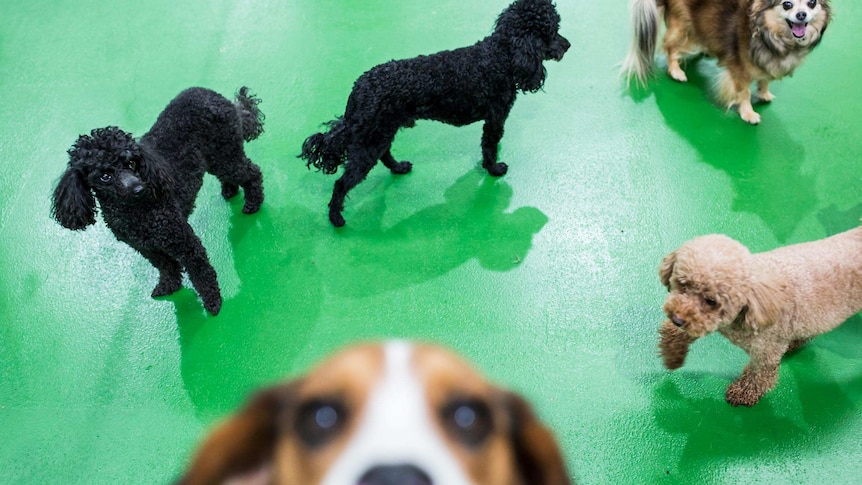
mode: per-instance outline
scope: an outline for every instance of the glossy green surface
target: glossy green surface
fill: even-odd
[[[723,402],[724,389],[746,362],[745,354],[717,335],[696,344],[684,369],[664,372],[655,350],[664,292],[655,273],[661,257],[689,238],[709,232],[726,232],[758,251],[851,229],[862,215],[862,176],[859,85],[862,3],[836,1],[836,20],[821,46],[793,78],[774,84],[775,104],[760,108],[764,124],[754,128],[711,104],[705,88],[716,67],[706,60],[689,69],[691,85],[678,85],[662,76],[636,98],[621,94],[615,68],[628,46],[626,0],[559,1],[563,33],[574,45],[561,63],[549,63],[545,92],[518,97],[499,152],[510,173],[496,181],[479,170],[481,125],[459,128],[424,121],[397,136],[393,153],[416,164],[413,173],[398,177],[379,167],[350,195],[342,231],[331,228],[325,214],[334,178],[308,171],[296,156],[305,137],[341,111],[355,77],[379,62],[471,44],[488,33],[507,0],[344,0],[91,2],[34,0],[0,5],[0,464],[0,483],[167,483],[180,472],[191,450],[213,422],[235,408],[251,388],[302,370],[345,343],[380,337],[406,337],[443,342],[470,357],[492,378],[524,393],[557,432],[574,475],[584,484],[859,483],[862,470],[862,321],[858,315],[783,363],[778,387],[753,409],[734,409]],[[49,218],[49,195],[67,160],[65,151],[80,133],[114,124],[141,136],[178,91],[197,84],[230,94],[245,83],[263,98],[267,132],[246,149],[263,170],[267,200],[259,215],[242,215],[240,198],[225,203],[212,176],[207,178],[191,220],[208,250],[226,298],[221,315],[212,319],[189,288],[157,301],[148,297],[158,275],[140,255],[115,240],[102,221],[80,234],[63,229]]]

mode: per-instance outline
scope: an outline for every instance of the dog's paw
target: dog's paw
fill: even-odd
[[[222,299],[220,295],[211,298],[207,298],[203,303],[205,308],[211,315],[215,316],[219,313],[222,306]]]
[[[771,92],[767,90],[768,91],[758,91],[757,96],[758,99],[763,103],[768,103],[772,102],[775,98],[775,95],[771,93]]]
[[[754,386],[748,385],[739,381],[735,381],[727,388],[725,396],[726,402],[734,406],[743,406],[750,407],[754,405],[760,400],[764,393],[758,391]]]
[[[239,188],[236,184],[223,183],[221,190],[222,197],[226,200],[230,199],[234,197],[238,194]]]
[[[761,121],[761,116],[756,112],[752,109],[741,109],[739,113],[741,118],[748,123],[754,125],[758,125]]]
[[[173,278],[169,279],[161,279],[157,285],[153,290],[151,294],[153,298],[170,295],[174,293],[180,289],[182,285],[181,279],[177,278]]]
[[[398,163],[397,163],[390,169],[393,174],[407,174],[412,170],[413,166],[411,162],[407,161],[403,161]]]
[[[508,169],[507,164],[503,163],[496,163],[486,168],[489,174],[495,177],[503,176],[507,173]]]
[[[329,217],[330,221],[334,227],[343,227],[346,222],[342,215],[336,212],[330,212]]]
[[[256,213],[260,210],[261,204],[259,203],[249,202],[247,199],[242,210],[243,214],[252,214]]]
[[[679,82],[684,82],[682,83],[688,82],[687,76],[681,68],[677,67],[669,69],[668,73],[671,78]]]

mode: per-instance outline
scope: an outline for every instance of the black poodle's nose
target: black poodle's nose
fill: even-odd
[[[558,34],[553,44],[551,51],[552,58],[556,61],[560,61],[571,46],[570,42],[564,37]]]
[[[675,326],[679,327],[680,328],[684,326],[686,322],[675,314],[671,316],[671,320]]]
[[[377,466],[367,471],[360,479],[358,485],[433,485],[431,478],[421,469],[412,465],[399,465],[397,466]]]
[[[801,11],[796,14],[796,18],[800,21],[805,21],[807,17],[807,12],[803,11]]]
[[[140,179],[130,171],[121,171],[118,177],[118,179],[123,191],[134,196],[140,195],[145,189],[144,185]]]

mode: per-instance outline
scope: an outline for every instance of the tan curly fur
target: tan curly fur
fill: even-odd
[[[733,405],[751,406],[776,385],[779,364],[783,355],[800,347],[808,340],[835,328],[862,309],[862,226],[818,241],[784,247],[768,252],[753,254],[742,244],[724,235],[709,235],[694,239],[666,256],[659,267],[660,280],[670,290],[663,307],[668,318],[660,328],[660,353],[667,368],[673,370],[683,365],[690,343],[717,330],[751,357],[742,374],[727,388],[726,401]]]

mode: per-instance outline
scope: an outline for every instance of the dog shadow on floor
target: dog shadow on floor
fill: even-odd
[[[711,85],[719,71],[711,61],[691,61],[687,71],[689,83],[677,83],[661,73],[651,84],[650,92],[655,95],[656,103],[668,126],[689,143],[698,153],[702,161],[724,172],[730,177],[735,196],[732,206],[733,211],[755,214],[769,227],[778,241],[785,243],[799,223],[817,207],[815,175],[803,173],[801,168],[806,158],[806,151],[795,135],[787,130],[780,119],[770,113],[769,105],[756,104],[754,109],[763,115],[763,122],[757,126],[752,126],[741,120],[735,110],[726,112],[713,101]],[[775,102],[783,102],[780,96]],[[643,93],[635,96],[647,96]]]
[[[176,307],[181,353],[180,369],[183,383],[200,419],[208,422],[238,407],[253,390],[265,383],[284,378],[294,367],[294,359],[314,339],[313,330],[318,321],[324,296],[322,278],[313,258],[319,226],[318,215],[295,205],[279,210],[265,204],[257,214],[250,216],[241,213],[241,203],[234,208],[228,237],[233,248],[235,270],[241,281],[238,293],[225,301],[222,311],[215,319],[205,314],[196,298],[171,297]],[[291,227],[280,226],[281,221],[290,221]]]
[[[839,436],[849,420],[858,420],[858,403],[862,393],[862,371],[848,381],[835,380],[833,371],[817,354],[828,350],[828,346],[812,350],[811,345],[818,345],[819,339],[815,339],[809,346],[784,358],[778,386],[752,408],[734,408],[724,401],[724,387],[717,389],[714,397],[688,397],[695,394],[702,396],[704,385],[712,388],[717,380],[711,375],[686,374],[684,368],[667,377],[654,388],[652,397],[653,413],[658,426],[669,434],[686,436],[684,448],[678,455],[668,451],[669,456],[678,456],[678,463],[668,463],[670,473],[684,479],[684,483],[710,483],[723,472],[727,462],[741,460],[754,464],[777,454],[798,454],[803,450],[828,452],[830,442],[836,439],[846,440],[847,436]],[[835,338],[846,332],[858,332],[847,325],[859,327],[859,318],[855,317],[833,332]]]
[[[445,202],[422,209],[389,227],[382,225],[387,202],[384,193],[356,208],[356,213],[373,214],[374,221],[367,220],[344,232],[328,253],[331,261],[339,265],[338,273],[349,272],[343,279],[328,282],[327,290],[336,294],[352,297],[370,296],[432,280],[475,258],[484,269],[501,272],[513,270],[525,259],[532,246],[532,239],[548,221],[547,216],[534,207],[521,207],[507,213],[513,197],[513,188],[504,181],[490,177],[478,170],[470,170],[445,191]],[[345,285],[342,281],[363,281],[361,285]]]
[[[846,211],[841,211],[834,205],[829,206],[819,211],[817,215],[818,220],[824,228],[828,237],[857,227],[861,224],[860,219],[862,219],[862,202],[854,207]]]

